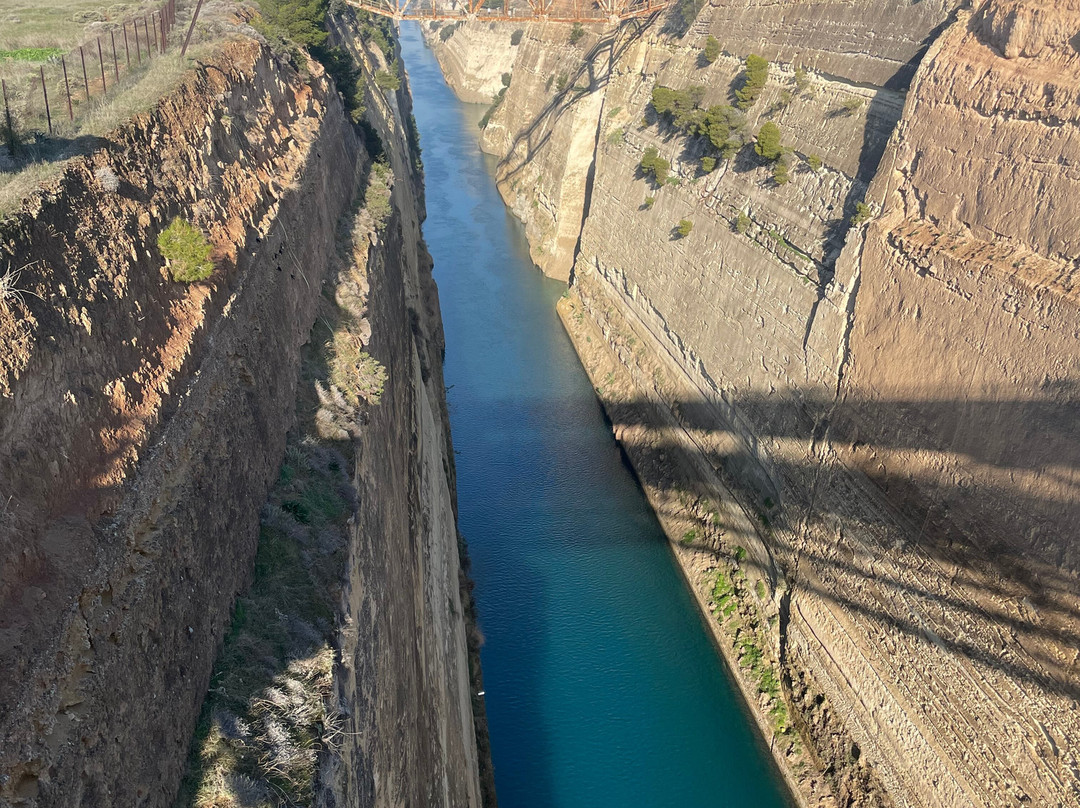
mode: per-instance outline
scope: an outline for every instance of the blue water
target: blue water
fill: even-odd
[[[530,261],[522,227],[506,210],[493,184],[493,161],[478,152],[476,123],[484,109],[456,101],[414,24],[404,24],[400,33],[423,148],[428,216],[423,230],[435,263],[447,343],[445,370],[457,464],[461,530],[469,542],[480,622],[486,638],[482,656],[498,798],[502,808],[697,807],[770,808],[788,805],[778,778],[731,685],[645,497],[626,468],[590,384],[555,314],[555,303],[565,286],[542,276]]]

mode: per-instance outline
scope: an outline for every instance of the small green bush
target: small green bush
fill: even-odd
[[[780,129],[771,121],[765,123],[759,131],[754,148],[755,152],[766,161],[773,162],[779,160],[783,153]]]
[[[390,91],[397,91],[400,87],[400,78],[392,72],[381,70],[375,74],[375,83],[377,87],[385,92]]]
[[[510,42],[512,46],[517,46],[521,41],[524,33],[524,29],[516,29],[511,36]]]
[[[214,267],[211,257],[212,247],[201,231],[183,219],[177,217],[158,235],[157,244],[162,256],[167,259],[170,273],[174,281],[188,283],[204,280],[212,274]]]
[[[750,229],[752,222],[749,216],[744,211],[739,211],[736,218],[735,225],[735,230],[740,234],[746,234]]]
[[[644,201],[644,206],[647,210],[652,208],[655,203],[655,196],[647,196]]]
[[[691,220],[681,219],[676,227],[676,231],[681,239],[689,235],[693,227],[693,223]]]
[[[624,131],[621,127],[617,127],[611,131],[607,137],[607,143],[611,145],[618,145],[624,142],[625,135]]]
[[[714,63],[719,57],[721,53],[721,46],[719,41],[713,36],[709,34],[702,52],[703,58],[710,64]]]
[[[789,166],[787,161],[782,158],[776,161],[773,165],[773,181],[779,186],[786,185],[790,180]]]
[[[858,227],[873,218],[873,210],[869,205],[864,202],[858,202],[856,205],[856,212],[851,218],[851,225]]]
[[[865,103],[865,99],[857,97],[853,97],[845,100],[841,105],[844,114],[848,116],[853,116],[861,110]]]
[[[665,160],[659,157],[658,150],[654,147],[648,147],[645,151],[640,164],[641,169],[647,176],[651,175],[654,181],[658,186],[663,184],[667,181],[670,164]]]
[[[585,35],[585,31],[580,23],[574,23],[569,36],[569,44],[574,45],[578,43]]]
[[[769,73],[769,61],[756,54],[751,54],[746,58],[743,85],[735,93],[740,108],[745,110],[751,108],[766,85]]]
[[[713,171],[716,166],[716,159],[711,156],[704,156],[701,161],[701,167],[703,172],[707,174]]]
[[[503,87],[509,87],[511,83],[512,77],[509,72],[504,72],[501,77],[501,80]]]
[[[564,72],[559,75],[556,80],[556,89],[558,92],[562,92],[566,89],[568,81],[568,74]]]
[[[806,70],[801,67],[796,67],[794,76],[796,87],[799,92],[804,92],[810,87],[810,79]]]
[[[816,173],[821,170],[823,163],[821,158],[815,154],[809,154],[806,160],[807,164],[811,170]]]

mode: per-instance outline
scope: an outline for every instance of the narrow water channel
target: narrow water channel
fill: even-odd
[[[498,796],[501,808],[697,808],[778,808],[788,805],[779,777],[729,681],[652,512],[621,456],[588,380],[555,314],[555,303],[565,286],[542,276],[530,261],[522,227],[506,210],[493,183],[494,162],[479,152],[477,124],[484,108],[456,100],[414,23],[401,25],[401,38],[423,148],[428,216],[423,230],[435,263],[447,343],[445,370],[457,460],[460,524],[470,546],[481,627],[487,639],[482,656]]]

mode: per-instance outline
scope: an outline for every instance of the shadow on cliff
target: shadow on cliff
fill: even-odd
[[[506,165],[512,160],[517,164],[500,177],[501,182],[511,182],[533,159],[536,154],[547,143],[561,118],[571,110],[579,99],[604,87],[609,82],[612,67],[619,59],[654,23],[659,16],[658,12],[645,20],[633,19],[625,22],[615,29],[604,34],[587,52],[579,69],[567,80],[565,88],[557,93],[528,126],[520,130],[513,140],[502,165]],[[583,77],[587,83],[580,84]]]
[[[655,436],[626,445],[640,480],[665,493],[664,501],[715,502],[718,490],[698,473],[702,459],[736,498],[746,520],[715,517],[735,537],[751,523],[771,553],[770,569],[760,568],[770,580],[784,566],[802,591],[811,591],[846,614],[868,620],[876,634],[895,632],[914,638],[943,665],[950,654],[1053,694],[1080,700],[1080,599],[1066,559],[1072,540],[1061,532],[1062,516],[1076,509],[1067,492],[1058,497],[1004,484],[984,485],[977,497],[942,480],[929,489],[904,473],[864,474],[845,449],[870,440],[879,450],[948,452],[1000,468],[1007,479],[1025,469],[1043,470],[1038,458],[1053,458],[1063,483],[1080,468],[1079,404],[1072,401],[956,402],[942,401],[844,402],[828,414],[832,425],[815,423],[809,407],[793,418],[794,405],[761,398],[736,403],[743,433],[753,430],[758,440],[747,443],[736,437],[717,408],[701,401],[672,404],[680,425],[694,435],[700,451],[691,456],[680,441]],[[635,436],[635,427],[670,423],[652,402],[635,401],[609,408],[616,433]],[[963,435],[957,428],[952,446],[940,447],[919,429],[899,429],[896,424],[918,411],[930,422],[947,425],[968,421],[986,426]],[[1033,447],[1010,467],[1001,461],[1009,452],[976,437],[993,431],[1008,435],[1007,441]],[[1037,533],[1006,522],[979,524],[988,511],[1023,522],[1028,514],[1059,514],[1057,529],[1040,517]],[[1036,535],[1042,544],[1032,548],[1000,537]],[[760,444],[786,447],[762,461]],[[826,440],[851,463],[845,466],[825,445]],[[675,507],[663,517],[684,518],[686,513]],[[870,435],[865,424],[888,424]],[[810,492],[805,501],[794,498],[797,491]],[[792,450],[795,442],[803,443],[805,451]]]

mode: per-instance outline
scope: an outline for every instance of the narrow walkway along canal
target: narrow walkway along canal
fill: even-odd
[[[501,808],[698,808],[778,808],[788,804],[782,785],[729,680],[649,506],[624,463],[587,378],[555,314],[555,303],[564,286],[543,277],[530,262],[522,228],[505,208],[493,183],[493,161],[479,153],[477,121],[484,109],[460,103],[446,85],[415,24],[403,24],[400,33],[423,148],[428,216],[424,231],[435,265],[447,340],[446,372],[457,461],[461,528],[470,546],[481,627],[487,639],[482,658],[498,795]]]

